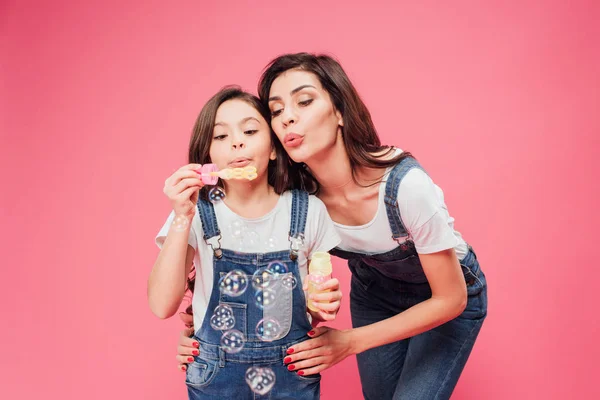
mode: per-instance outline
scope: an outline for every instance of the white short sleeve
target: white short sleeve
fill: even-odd
[[[340,244],[341,239],[329,215],[323,202],[312,194],[309,198],[309,206],[308,211],[305,237],[307,240],[308,257],[310,260],[315,252],[327,252]]]
[[[459,240],[455,235],[453,228],[448,223],[449,218],[448,211],[443,200],[443,194],[424,171],[415,168],[410,170],[401,182],[398,192],[398,202],[402,221],[413,239],[418,253],[427,254],[453,248],[459,244]]]
[[[165,223],[160,230],[155,238],[155,242],[158,247],[162,248],[167,235],[175,217],[174,211],[172,211],[168,217]],[[197,241],[197,236],[196,232],[198,224],[201,224],[198,216],[196,212],[192,220],[192,225],[189,233],[188,240],[188,244],[191,246],[197,251],[198,244]]]

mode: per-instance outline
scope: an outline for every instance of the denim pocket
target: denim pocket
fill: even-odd
[[[293,273],[289,272],[288,273],[280,274],[272,278],[269,288],[265,289],[265,293],[269,293],[270,298],[274,300],[271,304],[266,303],[262,303],[263,313],[262,325],[260,321],[257,326],[257,334],[262,341],[272,341],[284,338],[290,331],[292,323],[293,305],[293,293],[299,283],[296,280]]]
[[[188,365],[186,372],[186,384],[191,387],[196,388],[203,388],[209,385],[214,379],[218,371],[218,366],[216,361],[206,360],[199,357],[195,357],[195,361]]]

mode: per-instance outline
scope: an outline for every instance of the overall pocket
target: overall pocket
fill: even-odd
[[[203,359],[196,356],[194,362],[188,365],[186,373],[186,384],[191,387],[196,388],[204,388],[210,384],[216,377],[218,370],[217,361]]]

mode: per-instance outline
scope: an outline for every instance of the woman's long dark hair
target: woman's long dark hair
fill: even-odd
[[[264,106],[268,107],[269,93],[274,80],[283,73],[291,69],[297,69],[310,72],[316,75],[325,91],[329,94],[336,109],[341,113],[344,123],[342,130],[343,141],[350,160],[354,181],[358,184],[356,177],[356,170],[358,166],[384,169],[395,165],[407,157],[413,157],[410,153],[404,152],[392,158],[385,159],[391,152],[396,151],[393,147],[381,144],[369,112],[349,78],[338,61],[329,56],[306,53],[298,53],[279,56],[270,62],[265,69],[258,83],[258,94]]]

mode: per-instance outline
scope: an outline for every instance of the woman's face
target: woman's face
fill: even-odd
[[[276,78],[270,88],[269,101],[269,107],[272,116],[271,121],[272,128],[291,158],[297,162],[309,163],[312,158],[331,148],[341,136],[341,127],[343,123],[341,114],[335,107],[328,93],[324,90],[315,74],[303,70],[293,69],[283,73]]]

